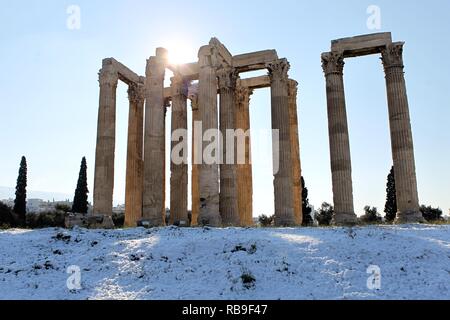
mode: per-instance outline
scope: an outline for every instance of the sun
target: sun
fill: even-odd
[[[193,62],[197,61],[197,53],[194,48],[190,45],[181,41],[171,41],[164,46],[168,51],[168,59],[170,64],[176,65]]]

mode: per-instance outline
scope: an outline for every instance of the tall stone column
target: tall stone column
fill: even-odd
[[[105,220],[105,226],[112,224],[112,210],[113,200],[114,178],[115,142],[116,112],[116,91],[118,83],[118,75],[113,66],[111,60],[105,59],[103,62],[103,66],[99,74],[100,91],[96,151],[94,189],[94,204],[93,215],[104,215],[108,221]]]
[[[146,76],[145,130],[144,141],[144,182],[143,205],[143,219],[147,220],[152,226],[161,226],[165,225],[165,112],[164,89],[164,81],[165,69],[167,62],[167,52],[163,49],[159,48],[156,55],[147,61]]]
[[[203,141],[202,146],[202,160],[199,166],[199,182],[200,204],[200,211],[198,221],[200,225],[209,225],[217,227],[221,226],[221,218],[219,208],[219,171],[217,159],[219,150],[218,131],[217,93],[218,87],[215,67],[211,62],[215,60],[210,46],[203,46],[199,52],[199,87],[198,98],[200,117],[202,124],[202,140],[207,140],[204,133],[209,133],[213,135],[211,141]]]
[[[286,59],[280,59],[267,65],[271,82],[271,102],[272,130],[278,130],[279,141],[273,141],[278,144],[278,148],[274,146],[273,150],[274,168],[278,168],[278,172],[274,172],[275,213],[275,222],[276,226],[291,226],[295,225],[292,172],[293,172],[290,136],[289,102],[288,97],[288,76],[289,64]],[[276,153],[277,148],[280,151]]]
[[[190,94],[189,99],[191,100],[192,116],[192,160],[191,183],[191,226],[197,226],[200,207],[199,185],[199,181],[198,166],[196,159],[199,159],[199,153],[201,153],[201,147],[198,153],[198,143],[202,143],[195,138],[196,133],[195,130],[195,123],[201,121],[198,106],[198,94]]]
[[[240,218],[238,210],[237,188],[236,155],[236,148],[234,132],[236,127],[235,122],[236,101],[235,96],[236,83],[238,76],[237,71],[230,67],[226,67],[219,70],[217,73],[219,81],[220,105],[220,131],[223,137],[223,142],[221,146],[221,151],[222,161],[220,165],[220,197],[219,208],[223,226],[240,226]],[[229,130],[234,130],[231,136]]]
[[[351,160],[348,129],[344,87],[343,77],[344,57],[339,53],[331,52],[322,54],[322,65],[326,79],[327,105],[331,163],[334,206],[335,214],[334,212],[333,222],[338,225],[353,224],[357,222],[357,218],[354,212],[353,197]]]
[[[188,169],[187,152],[188,148],[187,133],[187,103],[188,87],[189,83],[179,75],[175,75],[172,79],[171,87],[172,91],[172,109],[171,128],[172,132],[171,147],[171,166],[170,189],[170,223],[182,226],[189,226],[187,207],[188,187]]]
[[[240,222],[241,226],[249,227],[254,225],[253,220],[253,186],[252,175],[251,152],[250,118],[249,108],[250,100],[250,96],[254,92],[247,87],[240,86],[239,83],[236,89],[236,129],[241,130],[245,133],[245,139],[244,146],[237,145],[238,148],[245,147],[245,163],[237,163],[237,179],[238,209],[240,217]]]
[[[419,203],[417,187],[414,151],[409,109],[404,73],[403,54],[403,47],[404,43],[395,43],[382,50],[382,60],[384,67],[386,82],[388,101],[391,141],[395,176],[397,205],[398,209],[396,223],[410,223],[423,221],[423,217],[419,209]]]
[[[293,180],[293,195],[294,211],[295,221],[296,225],[301,225],[303,221],[302,201],[301,166],[299,144],[298,116],[297,113],[297,101],[298,83],[294,80],[289,80],[289,106],[290,128],[290,137],[292,157],[292,162],[293,172],[292,176]]]
[[[129,100],[128,142],[127,153],[126,184],[125,207],[125,226],[130,227],[136,227],[137,223],[142,217],[143,176],[143,120],[144,110],[145,88],[143,83],[134,83],[130,85],[128,90]]]

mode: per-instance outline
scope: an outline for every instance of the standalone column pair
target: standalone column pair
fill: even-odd
[[[386,79],[391,139],[396,185],[397,204],[398,208],[397,219],[398,223],[423,221],[419,208],[412,135],[409,111],[403,68],[404,69],[402,56],[403,48],[403,43],[392,43],[381,50]],[[322,54],[322,64],[326,79],[330,149],[334,205],[334,224],[353,224],[358,221],[354,211],[352,182],[351,161],[343,79],[344,56],[342,52],[331,52]]]

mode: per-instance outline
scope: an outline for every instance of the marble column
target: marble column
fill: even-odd
[[[125,227],[136,227],[139,220],[142,219],[142,206],[143,184],[143,119],[144,111],[145,89],[144,83],[133,83],[129,85],[128,93],[129,101],[128,143],[127,152],[126,185],[125,200]]]
[[[189,82],[184,79],[179,75],[175,75],[172,79],[171,85],[172,93],[172,108],[171,129],[172,133],[171,146],[171,158],[170,197],[170,224],[185,226],[189,225],[187,208],[188,186],[188,163],[187,159],[188,155],[187,126],[187,99]]]
[[[199,180],[200,210],[198,220],[199,225],[208,225],[217,227],[221,226],[221,218],[219,208],[219,179],[218,156],[217,152],[219,152],[218,129],[217,93],[218,87],[215,66],[211,63],[215,60],[212,47],[208,46],[203,46],[199,52],[199,86],[198,99],[200,118],[202,125],[202,135],[203,139],[202,148],[202,160],[199,166]],[[210,133],[212,137],[210,141],[206,141],[205,133]]]
[[[245,138],[244,147],[238,144],[238,148],[245,148],[245,163],[237,163],[237,179],[238,209],[240,217],[240,225],[246,227],[254,226],[253,217],[253,186],[252,175],[251,152],[250,118],[249,106],[250,102],[250,96],[252,95],[253,91],[247,87],[243,87],[238,84],[236,91],[236,129],[241,130],[245,133]]]
[[[273,149],[274,169],[275,217],[275,226],[291,226],[295,225],[292,172],[293,172],[290,136],[289,102],[288,97],[288,76],[289,64],[286,59],[281,59],[267,64],[271,83],[271,102],[272,130],[278,131],[278,141],[273,139],[275,144],[278,143],[278,149],[275,145]]]
[[[419,204],[416,175],[414,151],[409,109],[404,73],[403,54],[403,47],[404,43],[393,43],[382,50],[382,60],[385,73],[388,102],[391,142],[395,176],[397,205],[398,209],[396,223],[411,223],[424,221],[423,217],[419,209]]]
[[[150,57],[147,62],[146,77],[145,130],[144,141],[144,182],[143,205],[143,219],[149,222],[153,226],[161,226],[165,225],[165,116],[164,83],[165,69],[167,62],[167,53],[165,49],[158,48],[156,56]]]
[[[103,66],[99,74],[100,91],[96,151],[94,189],[94,202],[93,215],[103,215],[108,218],[104,221],[106,228],[106,224],[112,225],[112,210],[113,200],[114,178],[115,143],[116,111],[116,91],[118,83],[118,75],[109,59],[103,60]]]
[[[223,141],[221,148],[221,152],[222,160],[220,166],[220,193],[219,208],[223,226],[240,226],[240,218],[238,210],[237,188],[236,155],[236,147],[234,131],[236,127],[235,122],[236,101],[235,96],[236,83],[238,75],[237,71],[229,67],[225,67],[217,71],[220,97],[220,132],[222,133]]]
[[[302,201],[301,168],[299,144],[298,116],[297,113],[297,101],[298,83],[294,80],[289,80],[289,106],[290,128],[290,137],[292,157],[292,162],[293,172],[292,176],[293,180],[293,195],[294,211],[295,221],[296,225],[301,225],[303,221]]]
[[[357,222],[357,218],[354,212],[352,180],[352,170],[348,129],[345,98],[343,77],[344,57],[339,53],[331,52],[322,54],[322,65],[326,79],[327,105],[331,163],[333,192],[334,210],[335,211],[333,219],[334,224],[340,225],[353,224]]]
[[[199,159],[199,154],[201,151],[201,147],[199,153],[198,147],[198,143],[201,143],[201,141],[197,142],[195,138],[196,133],[195,130],[195,123],[200,121],[200,115],[198,107],[198,94],[190,94],[189,99],[191,100],[192,116],[192,159],[191,182],[191,226],[197,226],[200,207],[199,185],[198,164],[196,159]]]

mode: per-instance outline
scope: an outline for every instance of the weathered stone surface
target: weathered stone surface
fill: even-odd
[[[242,72],[253,70],[264,69],[266,68],[266,64],[278,60],[278,56],[276,50],[265,50],[263,51],[249,53],[233,56],[233,64],[232,66]]]
[[[106,60],[99,74],[100,91],[97,134],[96,155],[95,166],[94,189],[94,214],[112,216],[112,211],[114,180],[115,137],[116,117],[116,91],[118,83],[118,74],[113,65]]]
[[[236,129],[240,129],[249,135],[245,137],[245,163],[237,163],[237,178],[238,208],[240,219],[240,225],[246,227],[254,226],[253,219],[253,182],[252,175],[251,152],[250,120],[250,114],[249,109],[250,97],[252,94],[252,90],[242,85],[242,81],[239,81],[236,89]]]
[[[70,213],[65,219],[65,227],[68,228],[80,227],[94,229],[112,229],[115,227],[111,216],[99,215],[90,215],[78,214]]]
[[[414,151],[409,109],[404,73],[403,56],[403,43],[395,43],[382,50],[382,60],[385,72],[388,101],[389,117],[393,160],[394,164],[396,188],[396,194],[398,211],[396,221],[398,223],[402,223],[423,222],[424,220],[419,208],[419,201],[417,187]]]
[[[142,77],[141,77],[137,74],[121,63],[113,58],[107,58],[103,60],[103,65],[109,64],[118,74],[119,79],[129,85],[134,83],[138,83],[142,81]]]
[[[199,150],[198,142],[199,143],[195,137],[197,133],[194,132],[195,128],[195,122],[200,121],[200,115],[198,107],[198,93],[192,93],[188,96],[191,101],[192,115],[192,160],[191,183],[191,226],[197,226],[200,208],[199,178],[198,165],[196,160],[199,159],[199,155],[202,151],[201,145]]]
[[[277,153],[274,147],[274,161],[278,161],[278,172],[274,172],[275,214],[275,222],[276,226],[291,226],[295,225],[293,194],[292,167],[292,157],[290,135],[290,128],[288,90],[288,76],[289,64],[286,59],[281,59],[267,64],[271,81],[272,126],[272,130],[278,130],[279,134],[279,152]]]
[[[391,33],[376,33],[374,34],[364,35],[334,40],[332,41],[331,50],[333,52],[338,52],[342,53],[345,58],[349,57],[353,57],[367,55],[371,54],[380,53],[383,48],[392,43]]]
[[[258,76],[260,77],[255,77],[243,79],[241,81],[241,85],[250,89],[254,89],[267,88],[271,85],[269,76]]]
[[[333,222],[338,225],[353,224],[357,222],[357,218],[354,212],[352,178],[352,172],[348,129],[344,89],[343,76],[344,58],[342,54],[331,52],[322,55],[322,65],[326,79],[326,85],[328,113],[328,121],[332,178],[334,207],[335,213],[334,212]]]
[[[301,170],[299,139],[298,121],[297,110],[297,101],[298,83],[294,80],[289,80],[289,85],[288,89],[289,95],[289,106],[290,128],[290,137],[292,157],[292,163],[293,171],[292,175],[293,181],[293,193],[294,211],[295,221],[296,225],[301,225],[303,221],[302,200]]]
[[[125,226],[130,227],[136,227],[138,220],[142,218],[143,175],[143,118],[144,112],[145,86],[143,82],[139,83],[131,84],[128,91],[130,105],[129,110],[128,137],[127,159],[126,180],[125,203]]]
[[[210,46],[214,48],[216,52],[220,57],[223,61],[225,65],[230,66],[232,66],[233,61],[233,57],[232,55],[226,47],[216,38],[212,38],[209,43]]]
[[[217,88],[218,88],[216,71],[212,63],[212,48],[209,46],[203,46],[199,52],[199,86],[198,99],[200,118],[202,125],[202,137],[208,129],[212,133],[216,132],[215,136],[218,137],[218,121],[217,98]],[[202,225],[221,226],[221,218],[219,208],[219,170],[217,161],[205,162],[204,156],[199,167],[199,179],[200,209],[198,223]],[[206,148],[211,145],[218,153],[219,147],[217,139],[212,138],[212,142],[202,141],[202,152],[204,153]]]
[[[171,159],[170,197],[170,224],[188,226],[187,200],[188,194],[188,179],[187,150],[188,144],[187,135],[182,137],[172,137],[172,153],[177,146],[181,146],[181,153],[177,154],[177,158],[181,158],[182,163],[174,163],[174,159]],[[187,99],[189,82],[179,75],[175,75],[172,79],[172,87],[173,91],[172,104],[172,117],[171,124],[172,136],[178,129],[187,133]]]
[[[160,226],[165,225],[165,120],[164,79],[167,62],[167,54],[164,50],[159,49],[156,56],[150,58],[147,63],[146,80],[145,130],[144,141],[144,183],[143,206],[143,218],[148,219],[155,226]]]
[[[236,148],[235,139],[228,136],[227,130],[235,130],[236,126],[235,122],[236,102],[235,96],[236,84],[238,74],[236,70],[230,67],[219,69],[218,73],[220,97],[220,131],[223,137],[223,142],[221,146],[221,156],[222,162],[220,166],[220,197],[219,208],[223,226],[236,226],[240,224],[240,219],[238,209],[237,189],[236,154]],[[229,148],[230,145],[234,147]]]

